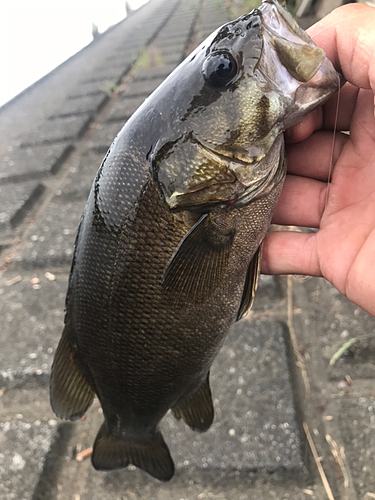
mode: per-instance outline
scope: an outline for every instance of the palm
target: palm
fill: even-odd
[[[303,122],[287,132],[290,141],[295,141],[287,145],[288,175],[274,215],[274,223],[319,228],[316,233],[276,232],[268,233],[265,240],[262,264],[262,271],[271,274],[283,274],[290,273],[323,276],[351,299],[375,316],[375,88],[375,9],[362,4],[349,4],[336,9],[309,30],[309,34],[318,46],[324,49],[327,56],[349,81],[342,89],[337,124],[337,131],[350,131],[350,135],[340,133],[336,134],[331,176],[328,175],[333,141],[333,132],[336,110],[336,99],[332,98],[324,106],[307,116]]]
[[[350,126],[350,137],[340,137],[341,148],[333,168],[331,185],[327,188],[328,192],[327,201],[324,207],[320,223],[321,230],[316,234],[316,239],[318,263],[322,274],[343,293],[354,299],[366,283],[369,288],[375,281],[375,267],[368,266],[371,261],[375,261],[375,144],[374,97],[372,91],[362,91],[358,95]]]
[[[267,237],[263,270],[274,272],[293,272],[324,276],[343,293],[363,307],[374,313],[371,294],[375,293],[375,266],[371,266],[371,262],[375,262],[375,138],[374,95],[371,90],[359,90],[347,83],[340,100],[346,104],[339,113],[338,120],[339,129],[344,130],[350,129],[350,136],[338,133],[335,140],[331,184],[327,182],[333,142],[332,128],[336,108],[334,100],[312,116],[294,132],[294,137],[300,138],[308,135],[317,124],[321,128],[304,141],[288,145],[288,176],[274,216],[274,223],[320,228],[316,234],[286,233],[272,233]]]

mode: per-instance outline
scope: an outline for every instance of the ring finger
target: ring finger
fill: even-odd
[[[283,188],[272,219],[273,224],[301,226],[315,228],[319,227],[326,200],[327,183],[303,177],[291,175],[287,175]]]

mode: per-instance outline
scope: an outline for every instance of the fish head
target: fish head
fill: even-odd
[[[196,210],[227,209],[247,203],[256,197],[266,194],[285,175],[285,162],[280,160],[283,155],[283,131],[302,120],[306,114],[323,102],[340,87],[340,78],[322,49],[318,48],[287,11],[282,8],[276,0],[264,0],[261,7],[219,28],[198,47],[175,71],[167,81],[170,91],[169,105],[176,111],[169,118],[171,123],[166,134],[162,133],[151,154],[151,172],[162,196],[172,210]]]

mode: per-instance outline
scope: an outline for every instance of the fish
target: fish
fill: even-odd
[[[78,228],[68,286],[64,327],[51,369],[50,396],[52,409],[59,418],[74,420],[82,418],[97,395],[105,418],[93,445],[92,464],[97,470],[110,470],[134,465],[160,480],[167,481],[174,475],[174,462],[158,425],[169,410],[196,432],[205,432],[213,423],[214,411],[209,380],[210,369],[231,325],[246,315],[253,302],[259,278],[263,242],[285,178],[284,131],[302,120],[305,115],[328,99],[340,86],[340,77],[328,59],[276,0],[264,0],[260,7],[217,29],[181,63],[129,119],[113,142],[96,175]]]

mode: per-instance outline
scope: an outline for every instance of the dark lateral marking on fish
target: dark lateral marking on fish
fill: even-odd
[[[206,50],[206,56],[222,49],[227,49],[225,44],[229,39],[232,43],[233,49],[236,50],[236,41],[242,39],[245,35],[252,39],[251,50],[253,55],[247,54],[247,63],[248,69],[253,68],[256,64],[260,57],[263,44],[262,35],[263,29],[261,21],[262,13],[257,9],[253,9],[250,13],[237,19],[221,28],[211,43]],[[241,52],[240,47],[237,52]],[[250,18],[251,22],[247,22]],[[239,46],[242,45],[240,41]]]
[[[73,420],[77,420],[83,416],[92,403],[94,398],[94,393],[85,378],[75,359],[73,351],[69,344],[68,336],[69,322],[65,326],[63,333],[56,351],[51,370],[50,393],[51,406],[56,415],[64,419]]]
[[[262,243],[254,255],[250,263],[246,277],[243,294],[239,310],[237,314],[236,321],[239,321],[251,308],[254,301],[256,291],[258,286],[260,271],[262,257],[262,253],[263,243]]]
[[[76,237],[75,238],[73,255],[72,260],[71,267],[69,275],[69,284],[67,293],[65,301],[65,307],[66,311],[68,309],[70,296],[73,283],[73,273],[72,271],[75,267],[77,258],[77,254],[79,243],[80,236],[83,225],[84,217],[85,217],[86,207],[85,208],[82,214],[78,225]]]
[[[154,145],[151,145],[146,155],[146,160],[149,160],[151,154],[153,150]]]
[[[206,53],[210,50],[216,49],[216,45],[219,45],[222,40],[231,39],[235,36],[242,36],[242,29],[240,32],[238,29],[238,24],[240,28],[243,24],[246,30],[253,29],[260,33],[261,33],[261,23],[260,19],[262,14],[259,9],[253,9],[250,13],[246,15],[241,17],[234,21],[226,25],[221,29],[213,40]],[[246,21],[252,18],[252,21],[246,25]]]
[[[261,57],[263,44],[262,35],[261,13],[258,9],[254,9],[249,15],[243,16],[235,21],[222,27],[206,50],[206,57],[212,57],[216,53],[227,52],[227,40],[232,40],[234,54],[236,51],[236,40],[242,40],[245,31],[250,32],[247,36],[252,38],[251,52],[246,54],[247,78],[252,72]],[[232,92],[238,87],[242,78],[241,74],[243,69],[243,57],[242,52],[239,48],[237,51],[237,62],[238,66],[237,79],[227,86],[219,87],[215,88],[209,85],[205,84],[199,92],[193,97],[188,108],[183,117],[183,121],[193,114],[198,113],[217,100],[223,92],[227,91]],[[240,41],[239,46],[243,43]],[[250,18],[251,22],[247,22]]]
[[[269,117],[270,103],[269,99],[266,95],[262,95],[257,106],[257,114],[255,120],[256,127],[254,127],[254,132],[249,134],[249,140],[254,141],[264,138],[268,133],[270,128]]]
[[[209,381],[209,372],[206,378],[197,391],[181,403],[173,408],[172,409],[172,413],[177,420],[183,419],[185,422],[192,430],[200,432],[206,432],[212,424],[214,417],[214,410],[211,391]]]
[[[177,297],[189,303],[195,303],[212,290],[215,284],[219,283],[227,265],[236,229],[221,223],[226,216],[222,215],[219,223],[213,214],[204,214],[181,241],[167,266],[164,276],[163,285],[167,291],[172,293]]]
[[[95,203],[94,201],[93,220],[93,225],[97,228],[98,232],[102,232],[105,228],[106,230],[107,225],[104,219],[103,214],[99,206],[99,201],[100,181],[105,163],[108,156],[107,154],[102,163],[98,171],[94,181],[94,197]]]
[[[182,136],[178,136],[175,140],[171,141],[168,141],[165,143],[158,149],[156,154],[152,161],[152,172],[154,176],[159,173],[159,167],[161,162],[169,158],[169,157],[173,152],[173,148],[182,138]]]
[[[252,12],[243,18],[242,19],[243,21],[247,21],[250,17],[250,21],[246,26],[246,30],[255,29],[261,30],[261,21],[260,16],[261,18],[261,13],[258,9],[254,9]]]
[[[160,172],[160,168],[161,164],[169,158],[174,152],[175,148],[179,143],[182,140],[183,143],[189,140],[181,135],[174,140],[166,142],[158,149],[152,152],[150,157],[151,159],[149,166],[150,174],[154,182],[158,189],[161,199],[165,202],[165,193],[163,187],[164,184],[169,190],[173,192],[175,186],[173,181],[169,182],[168,174],[165,179],[164,179]],[[152,148],[155,149],[155,146]]]
[[[237,130],[229,130],[227,131],[228,133],[227,143],[231,145],[235,144],[236,140],[241,137],[241,133],[243,133],[240,126],[239,126]]]
[[[216,44],[232,35],[233,36],[232,30],[231,29],[234,23],[230,23],[221,28],[209,47],[207,48],[206,55],[208,55],[210,51]]]
[[[100,470],[110,470],[127,467],[130,463],[148,473],[159,480],[166,481],[170,480],[174,473],[174,464],[161,432],[158,430],[151,432],[145,437],[139,438],[131,436],[114,436],[108,430],[106,422],[104,422],[99,431],[93,447],[92,462],[95,469]]]
[[[182,121],[185,121],[190,115],[196,114],[202,111],[209,105],[213,103],[219,99],[221,94],[226,91],[230,89],[234,85],[235,87],[236,82],[229,87],[215,88],[210,87],[205,84],[202,88],[200,92],[193,97],[187,110],[183,116]]]
[[[246,14],[245,15],[241,17],[242,21],[248,21],[246,20],[253,18],[251,17],[257,16],[261,17],[262,15],[261,11],[257,8],[255,8],[251,10],[250,13]]]

